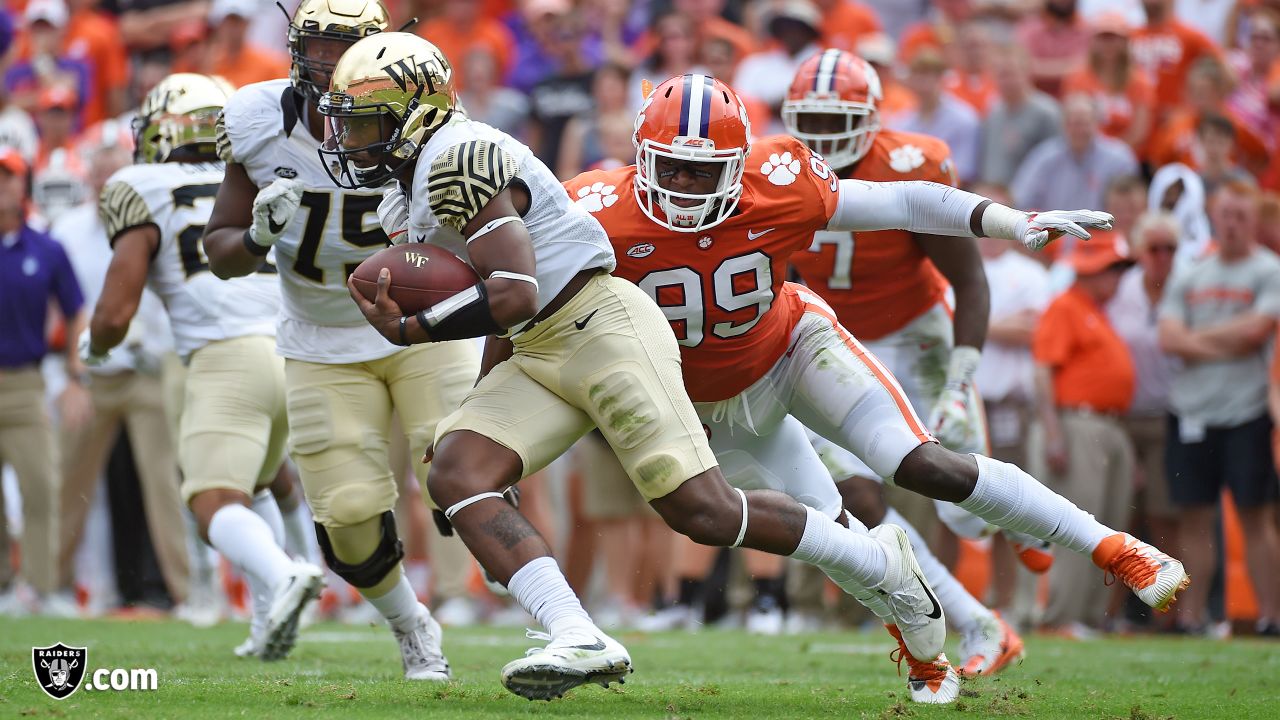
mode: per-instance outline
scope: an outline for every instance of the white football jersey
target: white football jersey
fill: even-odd
[[[531,238],[536,262],[536,275],[539,284],[538,305],[539,312],[582,270],[597,267],[611,272],[616,265],[613,249],[603,228],[585,209],[572,202],[560,182],[546,165],[524,144],[502,131],[458,114],[430,137],[417,160],[411,194],[409,229],[410,240],[438,245],[469,262],[465,239],[457,229],[441,221],[427,199],[434,169],[436,188],[443,183],[459,184],[461,202],[473,202],[476,195],[489,196],[484,186],[491,183],[498,169],[489,167],[490,158],[480,157],[441,158],[450,148],[474,141],[496,145],[515,165],[514,179],[528,187],[532,204],[522,219]],[[473,216],[480,208],[466,208],[463,212]]]
[[[109,240],[114,244],[115,238],[130,228],[151,224],[159,230],[161,240],[149,269],[148,285],[162,300],[168,312],[178,354],[185,359],[196,350],[213,341],[251,335],[273,336],[280,303],[279,288],[269,256],[258,273],[226,282],[211,274],[201,240],[225,171],[221,163],[168,163],[127,166],[110,177],[99,198],[99,213]]]
[[[321,142],[307,129],[302,100],[286,78],[247,85],[236,92],[223,108],[218,151],[224,160],[242,165],[252,181],[261,189],[281,177],[298,179],[306,185],[300,208],[274,246],[283,294],[283,304],[277,336],[278,349],[285,357],[319,363],[340,364],[368,361],[388,356],[403,349],[386,341],[367,322],[347,291],[346,278],[363,260],[389,244],[376,216],[381,194],[375,190],[350,191],[335,186],[317,155]]]

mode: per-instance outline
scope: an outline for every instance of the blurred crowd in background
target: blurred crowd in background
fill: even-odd
[[[453,63],[461,101],[468,114],[524,140],[561,177],[635,162],[631,135],[643,83],[695,70],[725,79],[747,100],[755,134],[782,132],[779,109],[798,65],[825,47],[854,51],[876,67],[883,85],[882,124],[936,136],[948,142],[961,185],[1022,208],[1100,208],[1117,216],[1106,256],[1063,243],[1033,257],[1001,241],[980,240],[991,290],[991,329],[979,377],[996,457],[1019,463],[1081,506],[1181,557],[1196,580],[1174,614],[1154,621],[1095,583],[1074,582],[1080,571],[1062,556],[1046,578],[1027,575],[1000,540],[960,541],[935,520],[930,503],[890,490],[892,500],[927,536],[965,584],[1015,621],[1075,637],[1136,628],[1227,636],[1235,626],[1280,635],[1280,548],[1271,414],[1280,412],[1280,364],[1271,363],[1275,319],[1280,313],[1280,126],[1280,0],[386,0],[393,19],[436,44]],[[83,301],[60,297],[49,328],[51,351],[67,345],[61,322],[92,303],[109,257],[74,250],[92,223],[97,192],[113,170],[128,162],[130,108],[165,75],[179,70],[217,74],[238,85],[287,76],[286,11],[264,0],[9,0],[0,12],[0,149],[0,175],[27,181],[30,222],[66,245]],[[0,612],[76,614],[177,612],[199,624],[244,612],[241,586],[189,532],[163,417],[165,391],[182,373],[166,345],[163,309],[143,311],[150,323],[120,364],[94,372],[137,380],[110,408],[69,381],[54,354],[45,365],[50,405],[63,459],[47,472],[48,492],[23,487],[9,470],[2,487],[9,532],[0,534]],[[835,592],[798,592],[803,573],[790,569],[787,587],[751,589],[751,562],[725,551],[708,582],[688,583],[681,568],[706,566],[692,546],[673,537],[640,500],[597,437],[588,437],[564,460],[523,484],[526,511],[555,543],[569,576],[605,623],[658,628],[719,622],[771,633],[866,621]],[[525,619],[485,589],[461,544],[438,536],[407,469],[399,516],[414,584],[445,625]],[[36,496],[63,520],[56,541],[24,538],[24,508]],[[340,618],[368,618],[357,597],[332,576],[320,613]],[[1207,307],[1199,287],[1236,281],[1258,291]],[[286,481],[277,496],[286,512],[306,512]],[[1178,333],[1157,330],[1157,310],[1184,317]],[[301,537],[290,550],[317,558],[313,538]],[[1055,410],[1092,407],[1092,424]],[[3,446],[3,461],[14,466],[14,447]]]

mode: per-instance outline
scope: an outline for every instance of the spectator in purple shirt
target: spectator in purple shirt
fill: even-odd
[[[25,223],[27,165],[15,149],[0,147],[0,464],[10,464],[17,475],[23,506],[22,577],[41,599],[40,608],[47,609],[43,600],[54,592],[58,537],[58,482],[53,430],[46,410],[45,389],[40,366],[49,349],[46,337],[49,303],[55,301],[67,321],[67,386],[59,398],[61,421],[69,427],[84,423],[90,411],[89,395],[81,383],[85,370],[75,351],[75,340],[84,326],[83,298],[67,256],[58,243]],[[0,539],[0,615],[25,612],[13,583],[5,530]]]

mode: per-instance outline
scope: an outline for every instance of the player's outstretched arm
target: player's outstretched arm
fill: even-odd
[[[224,179],[219,188],[209,222],[206,226],[203,241],[211,270],[218,278],[227,279],[248,275],[258,271],[275,241],[281,236],[301,203],[302,185],[298,181],[280,178],[260,192],[239,163],[227,163]]]
[[[1086,228],[1110,229],[1113,219],[1109,213],[1088,210],[1029,213],[1010,208],[978,195],[933,182],[909,181],[883,183],[846,179],[840,181],[839,200],[826,228],[835,231],[864,231],[902,229],[914,232],[956,236],[984,236],[1015,240],[1037,251],[1064,233],[1086,240],[1091,236]]]
[[[113,243],[113,255],[104,282],[102,292],[92,313],[87,333],[82,334],[79,349],[82,360],[90,367],[103,364],[110,350],[124,342],[141,300],[152,258],[160,243],[159,230],[153,225],[140,225],[129,229],[116,236]]]

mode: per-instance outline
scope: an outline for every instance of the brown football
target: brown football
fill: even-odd
[[[421,243],[409,243],[386,248],[365,259],[353,273],[354,284],[361,294],[371,301],[376,298],[378,273],[385,267],[391,271],[390,296],[406,314],[416,313],[476,284],[480,279],[474,269],[450,252],[437,246]]]

